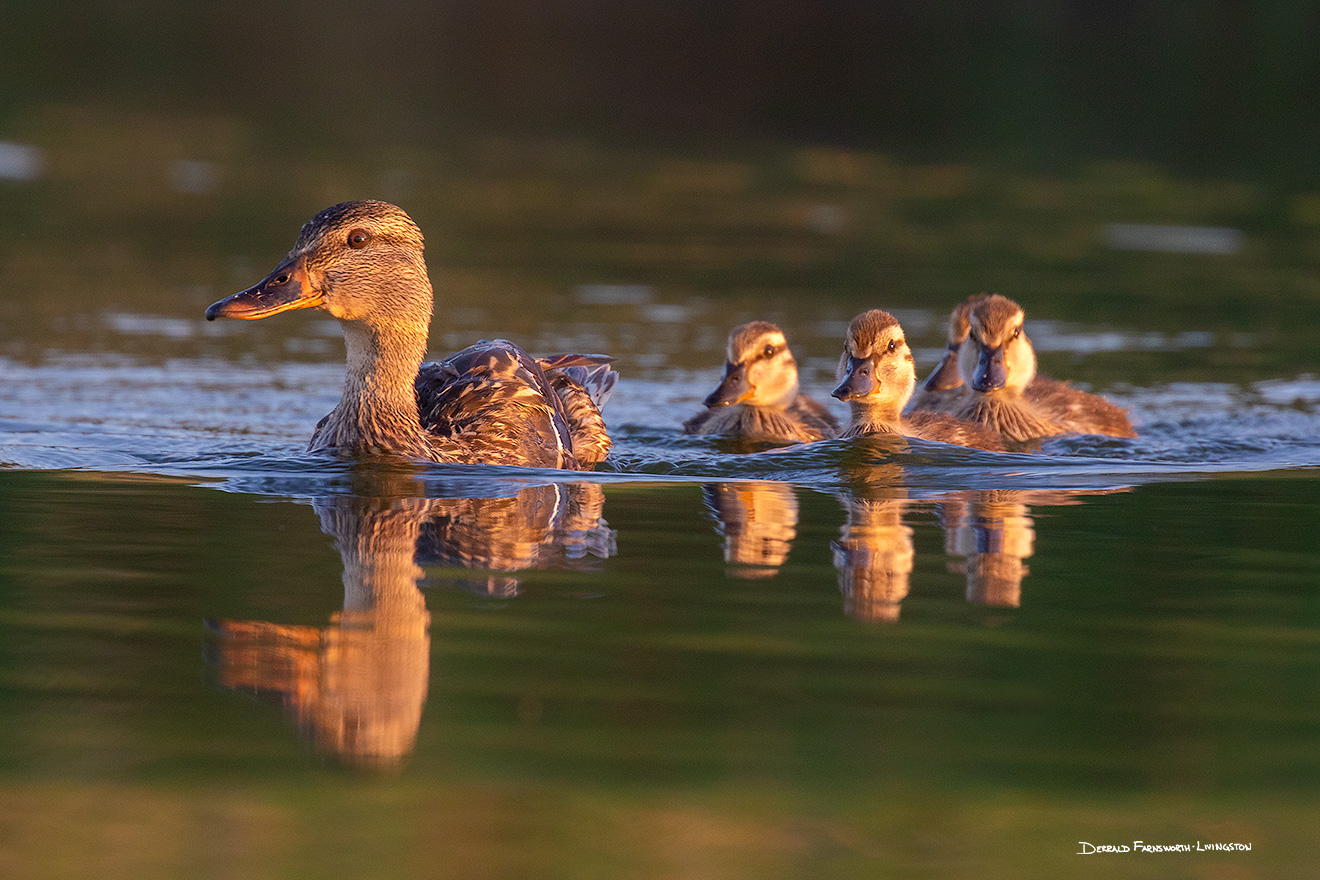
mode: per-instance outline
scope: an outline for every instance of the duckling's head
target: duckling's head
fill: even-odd
[[[788,406],[797,395],[799,384],[796,363],[782,331],[774,324],[763,321],[754,321],[734,328],[728,338],[725,374],[718,388],[705,399],[704,404],[708,407],[742,404],[753,406]]]
[[[972,307],[989,296],[985,292],[973,295],[953,309],[949,318],[947,333],[947,347],[941,361],[924,382],[924,389],[929,392],[947,391],[960,387],[963,382],[958,370],[958,353],[962,345],[968,338],[970,325],[969,314]]]
[[[892,409],[897,414],[914,391],[915,379],[914,360],[898,321],[891,314],[878,310],[871,310],[855,317],[849,325],[844,349],[836,374],[840,384],[831,392],[834,397],[853,404]]]
[[[1024,311],[1016,302],[999,295],[991,295],[973,304],[969,311],[969,342],[961,347],[958,358],[959,371],[964,382],[976,393],[993,393],[1001,391],[1020,393],[1036,374],[1036,360],[1032,346],[1023,328]]]
[[[344,322],[365,324],[379,330],[394,329],[426,335],[433,298],[423,256],[424,242],[419,228],[401,208],[382,201],[365,200],[342,203],[325,209],[304,225],[294,247],[274,271],[253,287],[215,303],[205,311],[208,321],[221,316],[253,320],[295,309],[320,308]]]

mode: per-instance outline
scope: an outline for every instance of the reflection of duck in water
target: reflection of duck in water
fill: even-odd
[[[605,495],[599,483],[581,483],[526,486],[510,497],[431,499],[428,517],[421,530],[418,552],[419,561],[426,566],[464,569],[464,574],[453,579],[462,587],[474,592],[504,597],[516,595],[520,586],[514,572],[563,564],[574,566],[590,557],[607,558],[615,553],[615,535],[602,518]],[[467,574],[467,570],[488,572],[484,577]]]
[[[319,749],[355,766],[386,767],[398,764],[414,747],[428,688],[430,620],[419,585],[424,572],[417,562],[427,554],[453,565],[523,568],[545,563],[553,554],[553,546],[562,546],[567,556],[611,552],[612,535],[599,517],[603,497],[597,484],[525,487],[512,498],[436,499],[415,497],[339,495],[315,501],[323,531],[332,536],[343,561],[344,607],[325,627],[283,625],[261,621],[216,621],[211,625],[219,637],[212,653],[218,680],[223,686],[277,695],[297,724]],[[470,518],[466,526],[449,527],[456,517]],[[591,487],[570,502],[577,486]]]
[[[821,404],[799,391],[797,366],[783,333],[776,325],[763,321],[754,321],[734,328],[728,338],[725,374],[720,386],[703,401],[707,408],[684,423],[684,433],[732,436],[752,442],[809,442],[835,437],[839,426],[832,414]]]
[[[850,324],[838,370],[839,383],[832,395],[849,403],[853,415],[840,437],[855,437],[871,434],[894,434],[992,450],[1003,450],[1003,445],[998,436],[980,425],[960,420],[945,414],[923,411],[904,417],[902,411],[913,391],[915,380],[914,361],[901,328],[891,314],[878,310],[872,310],[856,316]]]
[[[1005,441],[1017,443],[1065,433],[1099,434],[1117,437],[1137,437],[1124,410],[1099,396],[1081,391],[1064,382],[1037,376],[1035,352],[1023,329],[1024,313],[1019,304],[997,294],[971,300],[968,304],[968,338],[960,347],[958,357],[959,375],[969,392],[950,407],[956,417],[979,423],[1001,434]]]
[[[908,594],[914,557],[913,530],[903,522],[908,501],[905,490],[896,485],[890,488],[873,485],[866,488],[858,487],[843,497],[846,519],[840,538],[832,544],[840,591],[844,597],[845,612],[851,616],[869,620],[898,621],[902,601]]]
[[[440,363],[423,364],[432,306],[432,290],[424,261],[422,233],[403,210],[382,201],[346,202],[324,210],[303,227],[294,248],[271,274],[257,285],[209,306],[205,316],[256,319],[294,309],[319,308],[339,319],[347,348],[347,375],[341,402],[316,426],[309,448],[349,457],[388,453],[441,462],[501,464],[588,469],[605,457],[611,444],[598,410],[617,379],[602,356],[569,355],[536,360],[514,344],[501,340],[477,343]]]
[[[724,539],[724,556],[729,576],[742,578],[761,578],[774,576],[786,560],[795,538],[798,520],[798,501],[792,486],[786,483],[770,481],[747,481],[709,484],[702,488],[706,504],[718,524],[717,530]]]
[[[428,688],[430,657],[429,615],[417,584],[424,573],[415,560],[419,530],[428,506],[426,499],[335,496],[316,502],[324,531],[333,536],[343,561],[344,607],[325,627],[282,625],[260,621],[218,621],[212,624],[220,639],[215,651],[218,680],[225,687],[277,694],[301,730],[321,749],[354,766],[385,767],[397,764],[413,749]]]

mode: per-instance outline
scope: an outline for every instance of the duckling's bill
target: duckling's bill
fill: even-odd
[[[1008,371],[1004,345],[993,349],[983,346],[979,347],[977,364],[972,374],[972,386],[976,391],[987,392],[1004,388],[1007,384],[1008,378]]]
[[[754,390],[748,380],[746,367],[742,364],[726,364],[726,371],[721,383],[704,401],[705,407],[712,407],[738,404],[749,400],[754,394]]]
[[[924,387],[927,392],[937,392],[948,391],[958,387],[962,384],[957,364],[959,345],[950,345],[940,363],[925,381]]]
[[[876,385],[869,358],[859,358],[848,355],[846,363],[845,373],[840,383],[831,393],[835,398],[844,401],[864,397],[875,391]]]
[[[218,301],[207,308],[205,314],[207,321],[220,317],[256,320],[287,311],[315,307],[321,305],[323,301],[321,292],[313,287],[303,262],[299,259],[282,264],[255,286]]]

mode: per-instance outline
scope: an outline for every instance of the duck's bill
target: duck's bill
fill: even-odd
[[[975,391],[986,392],[1004,388],[1008,378],[1008,372],[1004,347],[1000,346],[994,349],[980,348],[977,363],[972,375],[972,386]]]
[[[322,295],[312,287],[301,261],[283,264],[255,286],[214,303],[206,309],[205,316],[207,320],[223,317],[256,320],[287,311],[315,307],[322,304]]]
[[[846,362],[846,371],[839,385],[831,391],[831,396],[845,402],[852,399],[864,397],[875,391],[876,385],[872,370],[869,365],[869,359],[858,358],[849,356]]]
[[[937,392],[948,391],[959,387],[962,383],[957,364],[957,348],[947,351],[940,363],[925,381],[924,387],[927,392]]]
[[[752,397],[754,391],[747,378],[746,371],[742,365],[726,364],[726,372],[721,384],[703,401],[706,408],[738,404]]]

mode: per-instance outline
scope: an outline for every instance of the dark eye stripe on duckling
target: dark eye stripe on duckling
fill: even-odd
[[[787,348],[787,343],[776,345],[768,345],[761,348],[753,355],[744,361],[746,363],[753,363],[771,359],[784,352]]]

